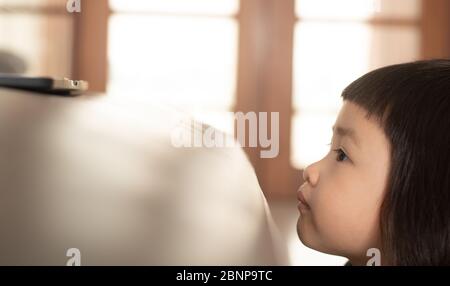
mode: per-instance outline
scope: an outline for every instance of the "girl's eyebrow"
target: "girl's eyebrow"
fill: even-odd
[[[332,128],[333,132],[337,133],[338,135],[338,136],[342,137],[346,136],[350,138],[354,143],[357,147],[361,147],[359,145],[359,141],[356,135],[356,133],[354,129],[342,127],[343,126],[333,126]]]

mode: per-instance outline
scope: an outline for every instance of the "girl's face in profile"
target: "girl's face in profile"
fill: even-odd
[[[353,264],[364,264],[371,258],[366,256],[367,250],[371,248],[381,248],[379,224],[380,209],[383,199],[388,177],[390,161],[390,144],[378,122],[373,118],[367,119],[365,110],[352,102],[345,101],[333,128],[333,136],[329,153],[322,159],[306,168],[303,175],[305,182],[298,191],[300,217],[298,221],[297,228],[300,239],[307,246],[322,252],[348,257]]]

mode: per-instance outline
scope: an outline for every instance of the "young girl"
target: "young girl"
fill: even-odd
[[[342,93],[344,103],[333,128],[333,134],[330,151],[324,158],[307,167],[303,174],[305,182],[298,191],[300,216],[297,227],[300,239],[306,246],[322,252],[347,257],[351,265],[365,265],[370,258],[367,254],[369,249],[378,249],[382,265],[450,265],[450,60],[430,60],[389,66],[372,71],[353,82]]]

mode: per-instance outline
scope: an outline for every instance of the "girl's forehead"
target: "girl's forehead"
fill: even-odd
[[[348,101],[344,101],[344,103],[340,111],[336,120],[335,126],[338,126],[346,129],[351,130],[356,133],[359,129],[363,128],[367,125],[372,123],[371,120],[366,117],[367,112],[363,108],[352,102]]]
[[[367,115],[367,111],[363,108],[352,102],[345,100],[343,105],[336,120],[334,127],[334,134],[338,136],[345,137],[351,139],[360,147],[369,145],[373,145],[379,142],[383,141],[387,142],[388,141],[382,128],[374,117],[368,118]]]

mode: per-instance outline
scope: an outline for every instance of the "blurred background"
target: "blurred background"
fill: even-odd
[[[261,186],[269,201],[275,218],[289,244],[292,261],[296,265],[342,264],[346,259],[321,254],[303,247],[298,240],[295,231],[297,216],[295,193],[302,182],[302,169],[326,154],[331,136],[331,129],[341,104],[340,93],[345,86],[364,73],[382,66],[414,60],[450,57],[450,0],[109,0],[81,1],[81,13],[69,13],[66,8],[67,0],[0,0],[0,73],[11,73],[41,76],[67,77],[88,80],[93,91],[143,102],[157,101],[191,113],[197,118],[232,134],[234,122],[230,111],[280,112],[280,154],[274,159],[260,159],[258,148],[245,148],[255,169]]]

